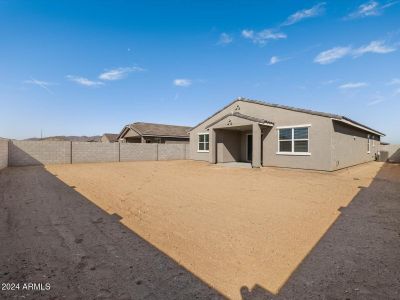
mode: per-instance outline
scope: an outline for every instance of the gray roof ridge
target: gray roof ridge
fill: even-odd
[[[235,111],[236,112],[231,112],[224,115],[218,119],[207,126],[206,129],[211,127],[222,120],[230,116],[234,116],[248,120],[255,122],[262,123],[274,124],[273,122],[263,119],[246,115]]]
[[[191,128],[190,126],[180,125],[169,124],[157,123],[147,122],[139,121],[137,122],[131,123],[127,126],[131,126],[137,124],[143,124],[158,125],[167,126],[182,127]]]
[[[238,97],[229,103],[209,117],[207,118],[190,129],[189,132],[205,122],[237,101],[241,101],[251,103],[262,105],[279,108],[294,111],[315,115],[323,117],[331,118],[341,120],[346,120],[359,126],[363,127],[368,130],[376,132],[380,134],[385,135],[383,133],[353,120],[342,115],[328,113],[305,109],[298,108],[284,105],[265,102],[265,101],[256,100],[243,97]]]

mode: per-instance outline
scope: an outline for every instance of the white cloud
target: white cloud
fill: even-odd
[[[53,94],[55,93],[48,87],[55,84],[53,83],[40,80],[37,80],[33,78],[32,78],[29,80],[24,81],[24,83],[37,85],[38,86],[42,88],[48,92],[48,93]]]
[[[278,57],[279,56],[272,56],[269,61],[269,65],[273,65],[283,61],[286,60],[286,59]]]
[[[323,85],[330,85],[334,83],[339,81],[339,79],[329,79],[331,80],[326,80],[320,83]]]
[[[354,56],[360,56],[366,53],[371,53],[384,54],[392,52],[396,50],[395,48],[385,45],[383,41],[372,41],[370,44],[366,45],[354,50],[353,53]]]
[[[400,95],[400,88],[398,88],[400,85],[400,78],[393,78],[392,80],[386,83],[386,84],[391,86],[395,86],[396,89],[395,90],[393,93],[393,95],[396,95],[394,96]]]
[[[319,16],[323,14],[325,9],[325,2],[323,2],[316,5],[309,9],[304,9],[296,12],[287,18],[287,20],[281,25],[285,26],[288,26],[296,23],[299,22],[304,19]]]
[[[351,47],[334,47],[334,48],[324,51],[320,53],[315,57],[314,62],[321,64],[329,64],[345,56],[349,55],[351,51]]]
[[[271,29],[267,29],[257,32],[251,30],[246,29],[241,32],[243,38],[250,39],[253,43],[262,45],[266,44],[268,40],[273,40],[284,39],[288,38],[286,34],[281,32],[275,32],[275,31]]]
[[[77,84],[89,87],[93,87],[102,85],[105,83],[97,81],[93,81],[84,77],[77,76],[71,75],[67,75],[66,78],[71,81],[77,83]]]
[[[387,85],[400,85],[400,79],[398,78],[393,78],[392,80],[387,83]]]
[[[370,16],[374,16],[379,14],[379,3],[375,1],[370,1],[360,5],[357,10],[349,15],[349,17],[354,18],[365,17]]]
[[[400,1],[390,1],[385,4],[381,6],[382,10],[390,7],[400,2]]]
[[[134,72],[141,72],[145,70],[139,67],[119,67],[121,68],[112,69],[104,72],[99,75],[99,79],[107,81],[111,81],[118,80],[125,78],[129,73]]]
[[[379,97],[374,100],[368,103],[367,102],[367,106],[372,106],[378,104],[385,101],[384,100],[384,99],[380,97]]]
[[[400,1],[390,1],[385,4],[381,4],[377,1],[372,0],[362,4],[353,12],[349,14],[346,18],[347,19],[351,19],[362,18],[372,16],[377,16],[382,14],[384,10],[385,9],[390,7],[398,3]]]
[[[269,65],[273,65],[281,61],[279,58],[280,57],[274,56],[273,55],[270,59]]]
[[[353,83],[351,82],[349,83],[343,84],[339,86],[339,89],[353,89],[357,88],[366,87],[368,84],[364,82],[357,82]]]
[[[248,38],[249,39],[253,38],[254,34],[254,31],[253,30],[249,30],[245,29],[246,30],[242,30],[242,35],[244,38]]]
[[[328,64],[333,62],[339,59],[347,56],[351,56],[355,58],[363,55],[369,53],[382,54],[386,54],[391,52],[396,51],[396,48],[389,46],[385,45],[385,41],[373,41],[366,45],[355,49],[349,46],[345,47],[335,47],[331,49],[322,52],[317,55],[314,60],[315,63],[324,64]]]
[[[221,33],[220,37],[219,38],[218,44],[222,45],[226,45],[232,43],[233,41],[233,37],[230,35],[226,33]]]
[[[174,85],[176,86],[183,87],[187,87],[191,85],[192,83],[192,81],[188,79],[175,79],[173,82]]]

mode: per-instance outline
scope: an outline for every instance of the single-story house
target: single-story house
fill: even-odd
[[[251,162],[253,167],[268,166],[309,169],[331,171],[374,160],[379,152],[380,138],[385,134],[343,116],[274,104],[242,98],[238,98],[197,125],[190,129],[190,157],[195,160],[203,160],[212,163],[239,162]]]
[[[118,142],[118,134],[104,133],[101,138],[101,142],[105,143],[109,143]]]
[[[137,122],[125,126],[120,133],[117,138],[120,142],[133,143],[189,143],[189,136],[188,132],[191,128],[187,126],[181,126],[160,124]]]

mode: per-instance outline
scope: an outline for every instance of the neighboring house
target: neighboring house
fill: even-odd
[[[106,143],[110,143],[117,142],[118,140],[118,134],[104,133],[101,138],[101,142]]]
[[[189,138],[188,131],[191,128],[186,126],[180,126],[159,124],[149,123],[137,122],[132,124],[125,126],[120,133],[117,138],[119,141],[129,143],[189,143]]]
[[[238,98],[190,130],[190,158],[196,160],[203,160],[212,163],[235,162],[251,162],[253,167],[268,166],[309,169],[331,171],[365,162],[374,160],[379,151],[380,139],[385,134],[342,116],[274,104],[242,98]]]

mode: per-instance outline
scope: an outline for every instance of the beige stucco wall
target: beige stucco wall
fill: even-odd
[[[104,143],[109,143],[114,142],[116,141],[110,141],[107,136],[103,135],[100,140],[100,141]]]
[[[140,135],[135,131],[131,129],[130,128],[126,134],[125,134],[124,138],[131,137],[140,137]]]
[[[209,161],[209,153],[201,153],[197,151],[198,143],[198,134],[207,132],[206,127],[223,116],[234,111],[239,104],[240,109],[236,111],[249,116],[265,119],[275,124],[273,128],[264,127],[263,132],[263,140],[262,144],[263,150],[263,166],[270,166],[323,170],[331,170],[331,145],[332,123],[331,119],[323,117],[284,109],[246,102],[238,100],[233,103],[228,107],[211,118],[190,132],[190,158],[196,160],[202,160]],[[309,146],[310,156],[281,155],[277,154],[278,148],[278,135],[277,126],[287,126],[304,125],[310,123],[309,134]],[[240,152],[241,159],[245,158],[245,143],[242,143]],[[243,132],[241,140],[245,142],[245,136]]]
[[[234,131],[225,130],[217,131],[217,162],[224,162],[241,161],[241,136],[240,132]]]
[[[379,136],[369,133],[336,121],[332,121],[332,162],[331,169],[335,170],[347,167],[366,162],[375,160],[375,156],[379,151],[380,144],[379,140]],[[368,135],[371,135],[370,149],[370,153],[368,153]],[[376,139],[373,142],[372,138]]]

